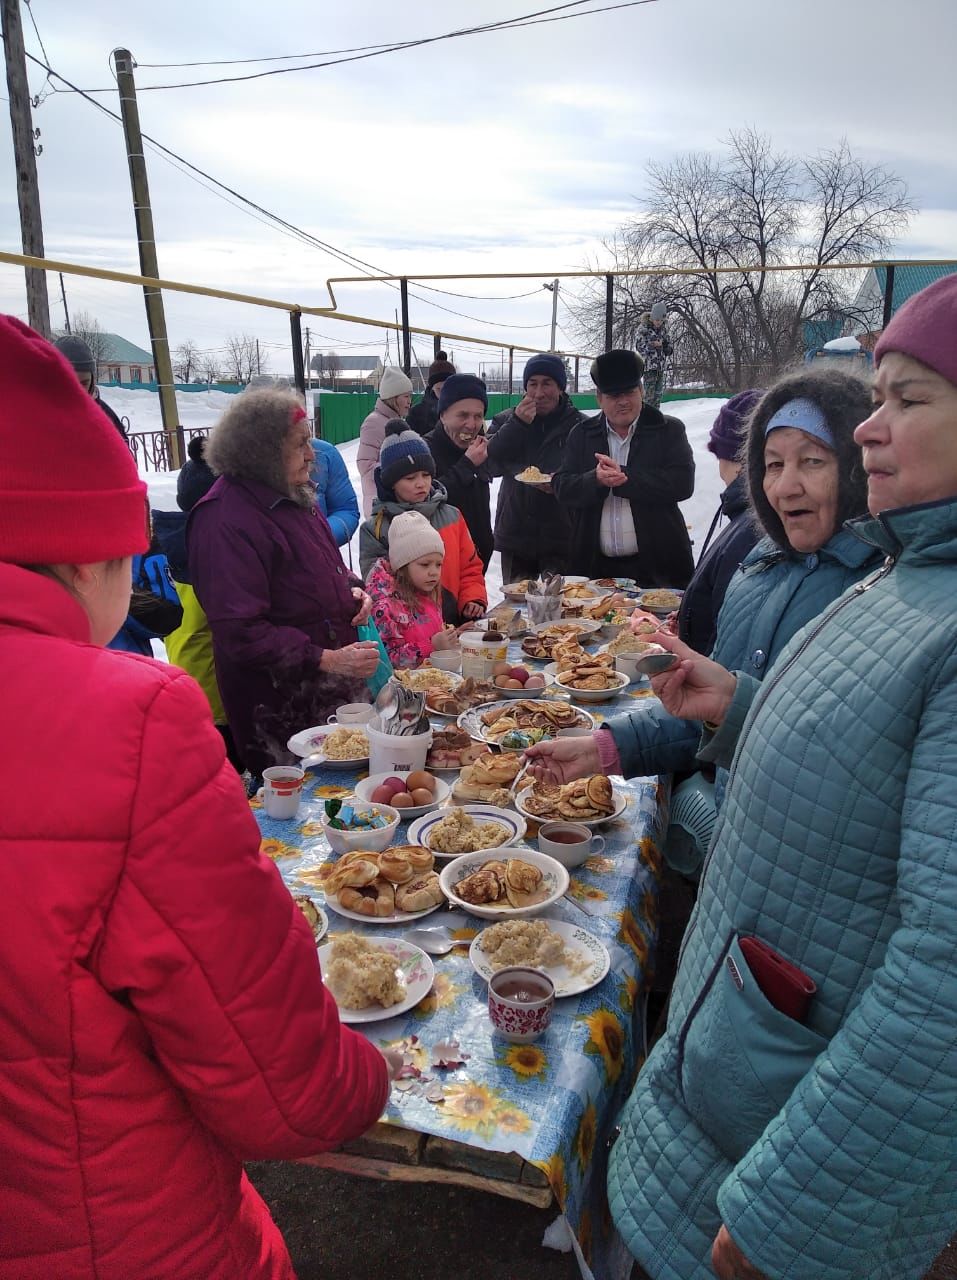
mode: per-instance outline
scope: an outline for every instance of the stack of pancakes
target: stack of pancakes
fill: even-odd
[[[566,819],[571,820],[593,820],[609,816],[615,811],[615,799],[611,783],[605,775],[597,774],[561,785],[537,782],[523,792],[523,806],[526,812],[543,821]]]
[[[517,752],[494,753],[487,750],[472,763],[463,767],[459,779],[453,784],[452,793],[455,799],[462,802],[477,801],[501,807],[508,805],[511,800],[510,787],[521,767],[521,755]]]

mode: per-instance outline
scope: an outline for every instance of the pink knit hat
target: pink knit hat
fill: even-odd
[[[935,371],[957,387],[957,274],[952,274],[939,280],[911,297],[893,317],[876,344],[874,351],[875,366],[879,365],[883,356],[889,352],[898,352],[911,357]]]

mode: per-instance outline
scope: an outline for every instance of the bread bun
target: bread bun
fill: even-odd
[[[372,917],[382,917],[394,915],[396,906],[396,892],[394,886],[386,880],[380,878],[362,888],[348,886],[339,891],[338,898],[341,905],[348,910]]]
[[[380,875],[395,885],[400,885],[412,879],[415,872],[408,856],[395,850],[389,850],[379,855],[378,863]]]
[[[398,887],[395,892],[395,903],[399,910],[412,912],[423,911],[440,904],[444,898],[438,876],[430,871]]]

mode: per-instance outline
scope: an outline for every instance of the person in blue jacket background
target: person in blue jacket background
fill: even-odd
[[[316,487],[317,505],[329,524],[337,545],[342,546],[349,543],[359,524],[359,511],[357,497],[350,481],[344,460],[335,445],[315,437],[312,441],[315,458],[311,474],[311,481]]]

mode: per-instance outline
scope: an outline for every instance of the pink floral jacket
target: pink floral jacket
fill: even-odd
[[[440,606],[421,593],[417,593],[417,603],[413,608],[397,594],[395,578],[387,558],[380,558],[375,563],[366,582],[366,589],[373,602],[372,616],[394,667],[408,669],[418,667],[432,653],[432,636],[444,627]]]

